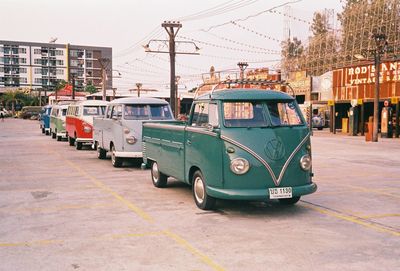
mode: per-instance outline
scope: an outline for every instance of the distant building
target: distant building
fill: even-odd
[[[101,89],[101,64],[99,59],[109,59],[109,63],[106,68],[106,88],[112,88],[112,48],[108,47],[99,47],[65,44],[6,41],[0,40],[0,88],[7,87],[15,87],[31,89],[36,89],[40,88],[49,90],[53,90],[58,81],[63,80],[70,82],[73,76],[75,77],[75,84],[77,89],[82,89],[87,85],[91,84]]]

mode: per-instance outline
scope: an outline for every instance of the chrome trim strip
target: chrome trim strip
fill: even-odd
[[[280,186],[279,185],[288,166],[291,161],[295,155],[305,143],[310,136],[310,133],[308,133],[299,144],[293,151],[285,163],[281,170],[278,179],[275,175],[272,169],[268,163],[265,160],[252,150],[244,145],[230,138],[223,135],[221,135],[221,139],[222,139],[246,151],[252,155],[260,162],[264,165],[270,174],[273,181],[276,186]]]
[[[295,155],[305,143],[310,136],[310,133],[308,133],[303,139],[300,143],[294,150],[289,157],[285,163],[282,169],[278,178],[278,185],[279,185],[288,166]]]
[[[276,186],[278,186],[277,180],[275,175],[272,170],[272,169],[266,161],[256,153],[249,148],[242,144],[236,141],[225,136],[221,135],[221,139],[222,139],[230,143],[239,147],[246,151],[252,155],[260,162],[264,165],[269,172]]]
[[[188,131],[195,133],[203,134],[213,136],[213,137],[217,137],[217,133],[209,131],[206,131],[201,128],[186,127],[185,130]]]
[[[166,124],[154,123],[143,123],[144,128],[145,127],[154,128],[164,129],[173,130],[177,130],[181,131],[185,130],[185,126],[170,125]]]

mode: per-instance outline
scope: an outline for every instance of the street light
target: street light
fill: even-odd
[[[372,141],[377,143],[378,139],[378,131],[379,109],[379,89],[380,81],[379,83],[380,70],[381,56],[388,51],[388,43],[385,34],[381,33],[376,33],[371,36],[374,40],[376,45],[375,49],[370,50],[366,50],[361,54],[355,54],[354,56],[356,59],[363,60],[365,59],[364,52],[369,53],[373,55],[374,59],[375,75],[374,73],[375,81],[374,97],[373,118]]]
[[[375,70],[375,82],[374,101],[374,105],[373,128],[372,141],[377,143],[378,139],[378,129],[379,107],[379,83],[380,67],[381,55],[385,53],[387,49],[388,43],[386,39],[386,35],[382,33],[378,34],[379,33],[376,33],[372,35],[372,37],[375,41],[376,46],[375,50],[373,50]]]

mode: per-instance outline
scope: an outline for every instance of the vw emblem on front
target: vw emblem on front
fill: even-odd
[[[279,160],[283,158],[285,154],[285,149],[283,144],[281,140],[279,139],[270,139],[266,144],[264,150],[268,158],[272,160]]]

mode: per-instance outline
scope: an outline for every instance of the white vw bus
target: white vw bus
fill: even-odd
[[[106,113],[104,117],[94,118],[93,123],[93,138],[98,157],[100,159],[105,159],[107,152],[111,152],[111,160],[114,167],[122,167],[123,159],[128,158],[142,158],[142,121],[161,120],[173,120],[173,116],[169,104],[164,100],[153,98],[121,98],[111,101],[106,108]]]

